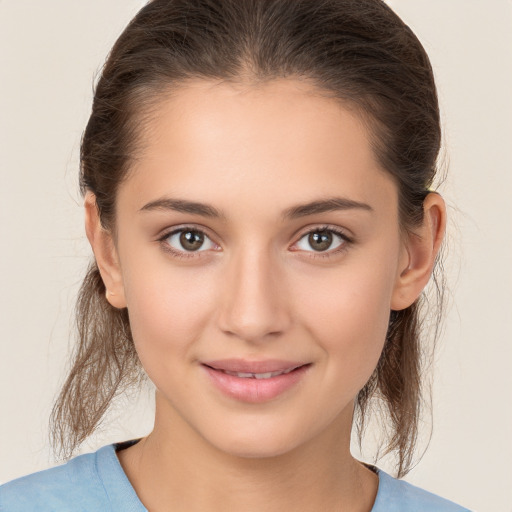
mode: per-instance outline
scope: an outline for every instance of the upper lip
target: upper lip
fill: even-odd
[[[252,361],[241,359],[222,359],[224,360],[204,361],[201,363],[216,370],[223,371],[245,373],[266,373],[292,370],[306,364],[302,362],[272,359],[256,361]]]

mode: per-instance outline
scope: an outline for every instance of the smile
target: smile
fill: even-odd
[[[216,390],[226,397],[242,402],[251,403],[262,403],[273,400],[292,391],[296,384],[303,380],[312,364],[311,363],[289,362],[273,360],[256,362],[251,362],[240,360],[225,360],[205,363],[201,365],[209,377],[210,381]]]
[[[265,379],[267,379],[281,375],[289,373],[296,368],[292,368],[290,369],[281,371],[261,373],[233,372],[222,370],[225,374],[230,375],[241,378]]]

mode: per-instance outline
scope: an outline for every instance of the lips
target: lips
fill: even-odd
[[[239,401],[251,403],[261,403],[275,399],[295,386],[305,376],[311,364],[302,362],[277,360],[251,361],[233,359],[209,361],[202,363],[202,365],[215,387],[226,396]]]
[[[247,373],[256,374],[280,372],[290,371],[308,363],[282,360],[271,359],[259,361],[249,361],[241,359],[222,359],[224,360],[206,361],[202,363],[216,370],[234,373]]]
[[[296,369],[295,368],[287,369],[287,370],[272,372],[259,373],[243,372],[234,372],[222,370],[217,371],[223,371],[225,374],[235,376],[241,378],[249,378],[262,379],[266,379],[289,373]]]

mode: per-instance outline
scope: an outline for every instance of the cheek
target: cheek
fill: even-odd
[[[162,367],[174,359],[193,359],[192,348],[204,329],[210,315],[211,299],[212,290],[201,270],[188,271],[173,267],[164,261],[150,265],[137,265],[133,258],[126,267],[134,270],[124,275],[125,291],[132,333],[136,348],[142,363],[150,377],[155,368]]]
[[[303,280],[294,292],[300,307],[300,315],[312,338],[316,340],[320,347],[327,356],[330,371],[336,372],[338,380],[341,373],[357,393],[366,382],[374,370],[382,351],[389,323],[390,305],[394,280],[388,269],[393,267],[380,267],[367,265],[363,262],[359,265],[348,265],[316,277],[308,282]]]

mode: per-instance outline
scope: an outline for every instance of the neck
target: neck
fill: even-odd
[[[212,512],[230,510],[281,512],[285,510],[370,512],[376,495],[378,481],[377,476],[354,459],[350,453],[350,430],[346,421],[333,424],[330,430],[291,451],[270,457],[241,457],[218,450],[187,425],[180,425],[180,418],[165,418],[159,413],[158,404],[154,432],[133,446],[118,453],[119,459],[128,477],[145,507],[153,512],[183,511],[192,512]]]

